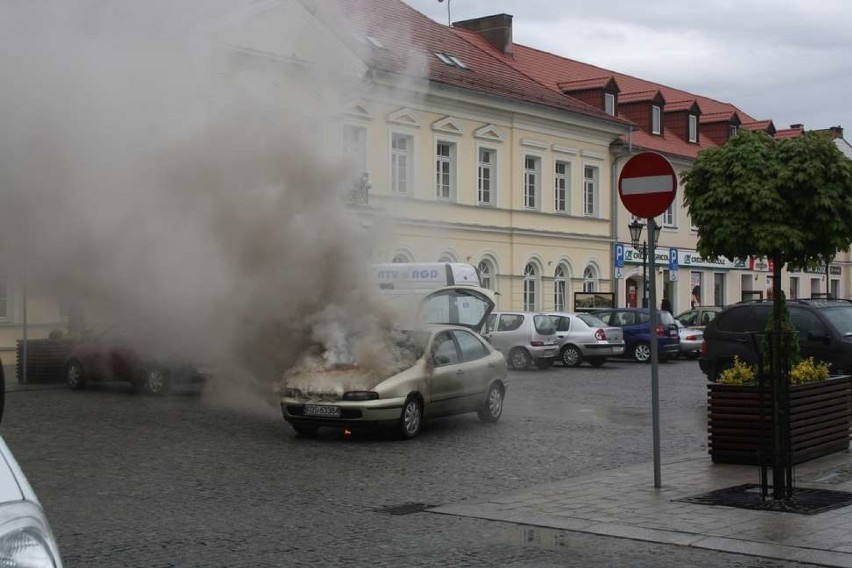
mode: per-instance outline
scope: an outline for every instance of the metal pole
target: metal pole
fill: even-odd
[[[643,272],[643,282],[642,305],[643,309],[648,307],[648,269],[647,261],[648,263],[648,247],[647,242],[642,244],[642,256],[643,264],[642,262]],[[650,225],[648,228],[650,229]]]
[[[28,330],[27,307],[27,297],[26,276],[25,274],[22,284],[22,355],[23,360],[21,365],[22,375],[21,379],[24,384],[28,383],[28,368],[27,364],[28,354]]]
[[[654,472],[654,488],[661,488],[660,444],[659,395],[658,343],[656,339],[657,316],[656,301],[656,283],[654,278],[651,283],[650,288],[649,323],[649,330],[651,354],[651,385],[652,407],[653,450]],[[649,254],[649,271],[652,278],[655,273],[655,222],[653,218],[647,218],[647,234]]]

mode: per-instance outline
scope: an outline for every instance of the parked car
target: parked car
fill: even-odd
[[[399,333],[397,342],[398,366],[390,374],[380,375],[357,365],[298,369],[286,375],[280,402],[284,418],[299,435],[313,435],[321,427],[350,428],[392,426],[404,440],[418,435],[426,419],[475,411],[482,421],[491,423],[499,421],[508,384],[506,359],[476,332],[494,307],[493,293],[486,289],[469,286],[451,286],[432,292],[420,310],[426,321],[424,327]]]
[[[109,381],[128,381],[136,388],[154,394],[166,393],[173,386],[197,385],[204,382],[206,376],[193,365],[167,357],[145,357],[134,346],[132,335],[122,326],[115,325],[96,335],[92,340],[83,342],[76,346],[67,359],[65,366],[65,377],[67,386],[73,389],[79,389],[90,383]]]
[[[700,356],[701,348],[703,341],[703,328],[688,327],[676,319],[675,321],[677,325],[680,339],[680,351],[679,355],[689,359],[696,359]]]
[[[0,520],[0,563],[4,566],[40,566],[52,568],[62,568],[62,561],[57,543],[43,509],[34,491],[4,439],[0,436]],[[0,361],[0,391],[5,391],[5,375]],[[0,416],[2,416],[2,400],[0,400]]]
[[[514,369],[526,369],[533,365],[542,370],[551,366],[559,354],[559,340],[552,319],[546,313],[522,312],[501,312],[491,314],[486,320],[482,334],[495,348],[504,354],[510,367]]]
[[[724,308],[720,306],[696,306],[695,308],[688,310],[677,315],[674,318],[687,327],[702,329],[720,313]]]
[[[560,346],[559,357],[565,367],[578,367],[585,361],[595,367],[603,366],[609,356],[623,356],[625,345],[622,328],[616,327],[611,327],[595,316],[587,313],[553,312],[549,314],[553,320]]]
[[[639,362],[651,362],[651,336],[649,332],[649,325],[650,317],[648,308],[611,308],[609,309],[595,310],[592,314],[599,318],[607,324],[614,327],[619,327],[623,330],[625,345],[624,356],[630,357]],[[663,361],[678,356],[680,349],[680,344],[677,326],[673,317],[668,311],[658,310],[654,337],[657,342],[659,360]]]
[[[738,357],[750,364],[757,364],[762,346],[760,335],[766,331],[772,309],[772,301],[747,301],[727,307],[704,329],[704,343],[699,361],[700,368],[712,382],[717,380],[719,373],[733,365],[734,358]],[[852,373],[852,303],[840,300],[821,300],[788,300],[787,303],[792,323],[798,333],[800,355],[805,358],[810,357],[830,364],[833,373]]]

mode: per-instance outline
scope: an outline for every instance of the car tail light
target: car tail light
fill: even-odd
[[[607,339],[607,338],[606,334],[604,330],[600,328],[596,330],[595,334],[595,338],[598,340],[603,341]]]
[[[544,346],[544,342],[542,341],[531,341],[531,346],[536,347],[540,347]]]
[[[691,341],[696,341],[698,338],[698,336],[694,335],[688,335],[687,337],[686,335],[686,340]]]
[[[666,335],[666,328],[662,325],[657,325],[656,328],[656,333],[658,336],[665,337]]]

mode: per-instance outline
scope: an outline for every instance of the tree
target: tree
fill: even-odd
[[[807,267],[830,262],[838,251],[848,249],[852,240],[852,164],[837,148],[827,135],[810,132],[797,137],[778,141],[763,132],[742,131],[724,146],[705,150],[699,154],[691,170],[683,174],[685,190],[685,205],[689,210],[692,223],[698,228],[697,252],[706,257],[745,258],[752,255],[768,257],[774,261],[773,276],[772,392],[774,421],[773,440],[775,460],[773,467],[775,497],[789,496],[793,483],[782,462],[785,437],[788,410],[787,377],[781,374],[781,356],[783,297],[781,285],[782,266]]]

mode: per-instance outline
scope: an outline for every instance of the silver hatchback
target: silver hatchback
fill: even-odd
[[[608,326],[600,319],[592,315],[584,313],[575,313],[555,312],[549,314],[553,320],[560,343],[560,358],[563,364],[568,367],[578,367],[585,361],[593,366],[598,367],[604,364],[609,356],[619,356],[623,355],[625,347],[622,328]]]
[[[504,354],[510,367],[514,369],[525,369],[534,365],[540,369],[550,368],[558,355],[559,346],[555,328],[550,317],[544,313],[520,312],[500,312],[490,314],[483,328],[482,335],[498,350]]]

